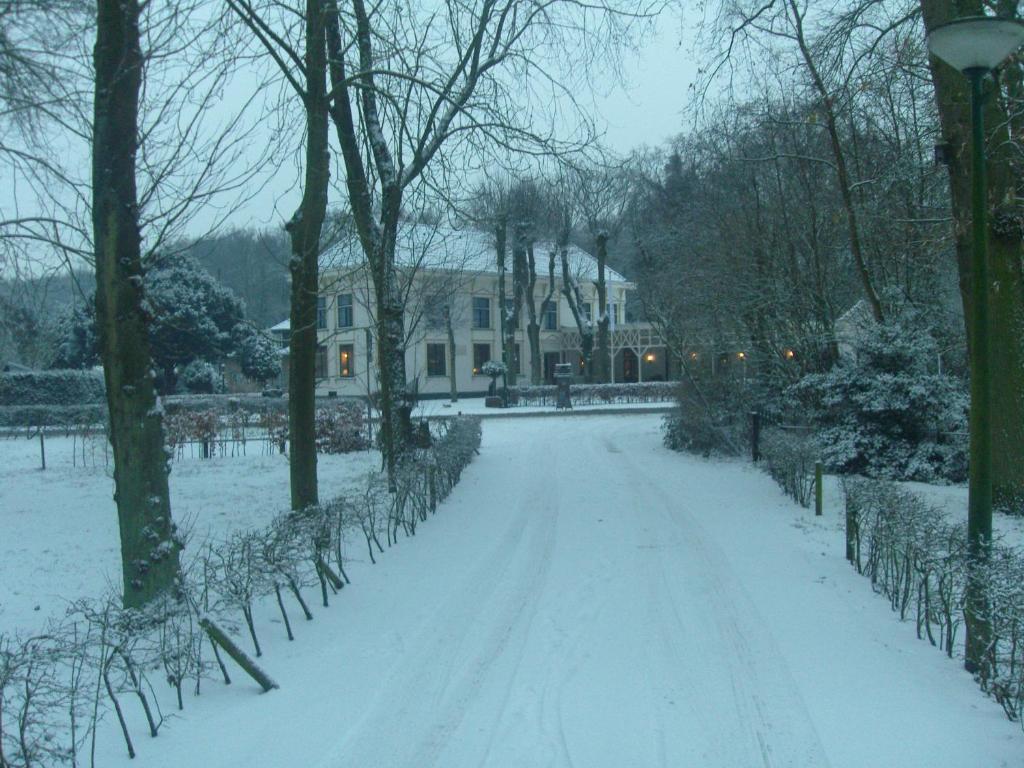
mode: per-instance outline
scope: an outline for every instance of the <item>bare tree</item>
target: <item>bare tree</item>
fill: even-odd
[[[353,29],[348,32],[339,6],[328,5],[332,92],[332,111],[345,168],[349,205],[372,272],[378,321],[377,346],[381,375],[383,446],[390,477],[409,437],[405,363],[402,348],[404,314],[395,279],[394,248],[404,196],[416,184],[448,189],[447,179],[473,157],[500,151],[561,152],[573,145],[557,141],[521,96],[541,87],[572,108],[576,103],[573,89],[583,69],[580,64],[613,55],[636,28],[636,22],[657,9],[654,5],[606,3],[586,6],[561,0],[529,5],[518,0],[482,0],[471,5],[448,5],[441,9],[406,3],[386,8],[367,8],[363,0],[352,0],[343,13]],[[349,51],[344,46],[345,33],[354,43]],[[602,36],[592,34],[598,20]]]
[[[317,327],[317,303],[322,232],[327,212],[329,177],[329,145],[327,71],[327,38],[330,8],[320,0],[307,0],[301,12],[271,2],[260,8],[247,0],[229,0],[229,7],[251,32],[275,64],[303,106],[305,121],[305,144],[303,192],[299,206],[285,227],[289,235],[292,255],[289,265],[291,280],[289,366],[290,483],[292,509],[300,510],[318,503],[317,462],[315,443],[315,406]],[[288,39],[290,34],[302,40],[301,44]]]

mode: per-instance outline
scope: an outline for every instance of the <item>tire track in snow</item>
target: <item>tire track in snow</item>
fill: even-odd
[[[544,513],[552,490],[557,491],[557,483],[530,482],[509,515],[509,508],[490,504],[485,506],[497,521],[507,516],[509,523],[499,542],[478,559],[477,566],[457,585],[438,585],[451,592],[437,613],[420,627],[415,638],[406,639],[406,646],[415,649],[396,662],[378,691],[373,704],[323,766],[392,766],[404,768],[469,764],[461,754],[457,763],[439,762],[474,701],[489,686],[504,693],[503,701],[488,715],[492,733],[505,712],[511,683],[522,657],[522,649],[536,611],[537,595],[543,588],[555,541],[556,516]],[[543,476],[556,478],[557,461],[544,464]],[[382,742],[380,736],[393,733],[398,737],[393,743]],[[456,744],[457,749],[473,749],[471,744]],[[471,764],[480,764],[478,755]]]
[[[627,464],[644,502],[642,510],[658,512],[669,532],[676,529],[679,545],[651,549],[664,590],[663,600],[671,609],[661,627],[663,641],[671,653],[692,664],[720,665],[730,679],[736,726],[745,732],[745,754],[736,756],[745,766],[762,765],[766,768],[826,768],[829,764],[812,719],[787,666],[748,595],[728,567],[727,555],[709,540],[685,504],[669,495],[654,476],[625,451],[619,459]],[[693,652],[672,638],[694,636],[693,625],[702,626],[696,639],[705,652],[705,658],[694,658]],[[735,742],[719,744],[726,755],[741,745]],[[692,612],[684,618],[677,601],[686,604]],[[724,724],[707,722],[710,732]],[[714,692],[706,691],[710,699]]]

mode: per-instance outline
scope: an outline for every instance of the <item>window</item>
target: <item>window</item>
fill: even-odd
[[[515,311],[515,298],[505,298],[505,313],[506,323],[511,316],[512,318]],[[519,330],[519,318],[516,316],[515,329]]]
[[[491,306],[489,297],[473,297],[473,329],[489,329],[491,326]]]
[[[340,294],[337,298],[337,328],[351,328],[353,325],[353,299],[352,294]]]
[[[442,343],[427,343],[426,347],[427,355],[427,377],[439,377],[447,375],[446,365],[447,349],[446,344]]]
[[[553,300],[547,304],[543,317],[543,328],[546,330],[557,330],[558,326],[558,312],[557,314],[558,305],[557,300]]]
[[[473,367],[472,371],[473,375],[481,375],[481,370],[484,364],[491,360],[491,345],[488,343],[475,343],[473,346]]]
[[[514,359],[512,362],[512,368],[517,375],[522,375],[522,368],[521,345],[518,343],[514,345]]]
[[[351,344],[344,344],[339,346],[339,373],[340,377],[346,378],[354,376],[354,346]]]
[[[621,324],[620,309],[620,303],[611,303],[607,305],[607,310],[611,323],[613,326]]]
[[[423,313],[427,329],[432,330],[442,330],[446,328],[446,319],[448,311],[448,304],[444,295],[437,295],[429,298],[426,301]]]
[[[315,366],[315,377],[318,379],[323,379],[327,378],[327,350],[325,346],[318,346],[316,351]]]
[[[327,327],[327,320],[326,297],[321,296],[317,298],[317,330],[325,330]]]
[[[587,322],[592,322],[592,304],[589,302],[584,302],[582,305],[582,313]]]

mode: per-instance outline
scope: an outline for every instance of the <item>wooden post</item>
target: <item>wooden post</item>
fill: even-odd
[[[850,563],[854,563],[856,559],[855,540],[856,536],[857,516],[855,505],[852,504],[848,493],[847,492],[845,504],[845,528],[846,558]],[[859,573],[859,562],[856,563]]]
[[[751,446],[752,456],[752,462],[757,463],[760,459],[760,452],[759,447],[761,427],[761,414],[758,412],[751,412],[752,426],[752,442]]]
[[[42,427],[40,427],[39,432],[39,437],[41,457],[41,470],[46,470],[46,463],[45,444],[44,431]]]
[[[821,460],[815,463],[815,516],[822,516],[823,512],[823,469]]]
[[[260,685],[264,692],[268,692],[273,689],[280,687],[236,645],[227,634],[206,617],[200,620],[200,625],[214,643],[224,649],[235,662]]]

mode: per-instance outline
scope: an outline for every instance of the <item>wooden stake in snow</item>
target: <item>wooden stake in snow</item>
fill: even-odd
[[[279,688],[278,684],[274,681],[233,642],[229,636],[209,619],[204,617],[200,621],[200,625],[214,643],[224,649],[231,658],[251,677],[261,686],[264,692],[268,692],[273,689]]]

